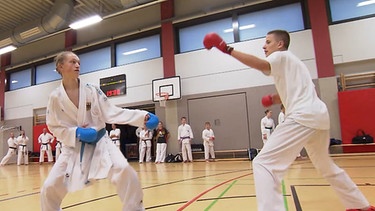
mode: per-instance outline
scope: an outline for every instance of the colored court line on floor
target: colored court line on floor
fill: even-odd
[[[204,191],[196,196],[181,207],[178,209],[177,210],[177,211],[181,211],[183,210],[194,202],[196,201],[205,194],[227,183],[238,179],[246,176],[252,175],[252,173],[247,173],[249,174],[242,175],[231,179],[218,184]]]
[[[16,196],[4,199],[0,199],[0,202],[11,200],[13,200],[19,198],[30,196],[39,194],[41,192],[32,192],[34,193],[23,194],[25,195]]]
[[[284,202],[284,204],[286,211],[289,211],[288,206],[288,204],[286,196],[286,190],[284,180],[282,180],[282,191]]]
[[[234,180],[223,192],[219,195],[217,199],[216,199],[205,209],[204,210],[204,211],[208,211],[211,207],[213,207],[214,204],[221,198],[222,198],[225,193],[238,181],[236,180]]]

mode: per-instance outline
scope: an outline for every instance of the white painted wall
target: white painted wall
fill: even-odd
[[[229,56],[222,53],[215,49],[208,51],[206,49],[176,55],[176,75],[181,76],[182,82],[182,95],[187,95],[253,87],[272,84],[273,80],[269,77],[265,77],[260,73],[256,71],[249,71],[249,68]],[[370,46],[375,46],[375,18],[367,19],[340,24],[330,26],[331,39],[335,63],[343,63],[371,59],[375,59],[375,52]],[[134,103],[147,101],[151,101],[151,84],[153,79],[159,78],[163,78],[163,67],[162,58],[152,60],[119,67],[117,67],[80,76],[82,80],[99,85],[99,78],[125,73],[127,76],[127,95],[118,97],[110,98],[113,103],[120,106],[129,103]],[[58,81],[7,92],[5,94],[5,120],[15,119],[29,117],[33,117],[33,109],[46,107],[49,93],[60,83]],[[300,58],[309,68],[313,79],[317,79],[317,71],[315,63],[315,57],[311,30],[306,30],[298,32],[291,33],[291,41],[290,50]],[[264,43],[264,38],[233,44],[236,49],[259,56],[264,58],[262,47]]]
[[[366,60],[375,58],[375,52],[373,48],[375,45],[375,18],[368,18],[366,19],[339,24],[329,26],[330,35],[331,39],[332,49],[335,64],[346,63],[357,61]]]
[[[234,59],[228,55],[222,53],[216,49],[204,50],[195,51],[182,54],[176,55],[176,74],[181,76],[182,95],[186,95],[228,90],[245,88],[273,84],[273,77],[266,77],[258,71],[250,71],[250,68]],[[290,50],[305,62],[308,67],[313,78],[317,78],[317,70],[315,60],[311,30],[306,30],[290,34],[292,42],[290,46]],[[266,39],[262,38],[244,42],[232,44],[235,49],[255,55],[261,58],[265,58],[264,53],[262,48]]]

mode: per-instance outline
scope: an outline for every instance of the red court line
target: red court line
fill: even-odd
[[[217,188],[220,187],[220,186],[237,179],[247,176],[251,175],[253,173],[249,173],[247,174],[233,178],[229,180],[225,181],[214,186],[209,189],[208,189],[201,193],[196,196],[192,199],[186,203],[181,207],[178,209],[177,210],[177,211],[181,211],[183,210],[197,200],[205,194],[211,191],[212,190]]]

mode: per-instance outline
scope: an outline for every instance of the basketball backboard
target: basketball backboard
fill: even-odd
[[[152,82],[152,98],[154,102],[157,102],[164,99],[163,97],[163,93],[168,93],[168,100],[179,99],[181,98],[181,87],[180,76],[176,76],[167,78],[154,79]]]

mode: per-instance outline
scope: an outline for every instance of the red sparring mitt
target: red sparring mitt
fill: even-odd
[[[270,95],[263,96],[261,101],[263,106],[266,107],[271,107],[269,106],[273,105],[273,101],[271,93]]]
[[[204,38],[203,43],[206,49],[210,50],[212,47],[216,47],[217,48],[224,53],[229,54],[232,52],[233,48],[227,45],[226,43],[218,34],[214,33],[208,33]]]

